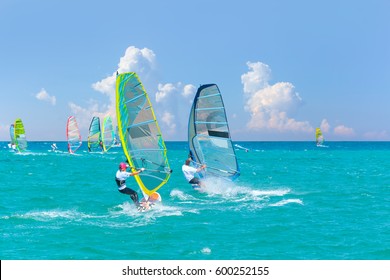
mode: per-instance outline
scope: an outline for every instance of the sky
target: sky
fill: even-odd
[[[25,125],[27,139],[31,141],[66,141],[65,126],[69,116],[76,116],[84,141],[87,137],[89,124],[93,116],[103,117],[109,115],[116,119],[115,104],[115,72],[137,72],[150,98],[165,141],[186,141],[189,111],[197,88],[203,84],[216,83],[221,91],[233,141],[314,141],[315,127],[321,127],[326,141],[390,141],[390,1],[384,0],[359,1],[339,0],[317,1],[259,0],[223,1],[213,0],[186,1],[174,0],[111,1],[69,0],[0,0],[0,141],[10,141],[9,126],[19,117]]]

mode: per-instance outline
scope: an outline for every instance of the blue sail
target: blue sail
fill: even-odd
[[[190,149],[190,153],[194,161],[198,164],[207,164],[207,174],[232,180],[236,179],[240,174],[239,168],[235,152],[230,135],[229,128],[222,96],[216,84],[207,84],[199,87],[193,102],[189,118],[188,133],[188,140]]]

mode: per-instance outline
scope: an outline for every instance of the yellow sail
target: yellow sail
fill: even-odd
[[[146,198],[163,186],[168,180],[172,171],[169,166],[166,147],[159,127],[149,98],[137,74],[132,72],[121,74],[116,77],[116,107],[118,127],[118,131],[123,150],[128,162],[132,168],[136,169],[145,168],[144,172],[134,176],[141,190]]]
[[[22,152],[26,150],[27,148],[27,142],[25,133],[25,129],[22,120],[19,118],[15,121],[14,126],[14,139],[16,147],[19,152]]]
[[[315,136],[316,138],[316,142],[317,146],[322,145],[324,141],[324,138],[320,128],[316,128]]]

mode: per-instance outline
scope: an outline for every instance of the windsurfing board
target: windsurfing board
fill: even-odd
[[[161,203],[162,201],[161,195],[157,192],[153,192],[148,198],[149,199],[142,198],[142,200],[140,202],[140,206],[138,207],[138,211],[140,212],[144,212],[152,210],[157,203]]]

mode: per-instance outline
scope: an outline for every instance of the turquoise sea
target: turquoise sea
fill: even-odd
[[[169,162],[174,171],[168,183],[159,190],[163,198],[163,204],[152,211],[141,213],[137,212],[128,197],[118,192],[114,179],[119,162],[125,160],[121,148],[113,148],[107,153],[88,153],[86,143],[74,156],[66,153],[66,142],[56,142],[60,152],[50,152],[50,145],[54,142],[29,142],[29,152],[17,154],[9,150],[6,142],[0,142],[0,258],[4,260],[191,260],[390,260],[390,142],[327,142],[327,147],[316,147],[314,142],[235,142],[241,146],[248,148],[248,152],[238,148],[237,153],[242,175],[234,182],[212,180],[208,182],[209,190],[205,193],[200,193],[192,189],[182,176],[181,167],[188,153],[187,142],[167,142]],[[134,178],[129,178],[127,184],[138,190]]]

